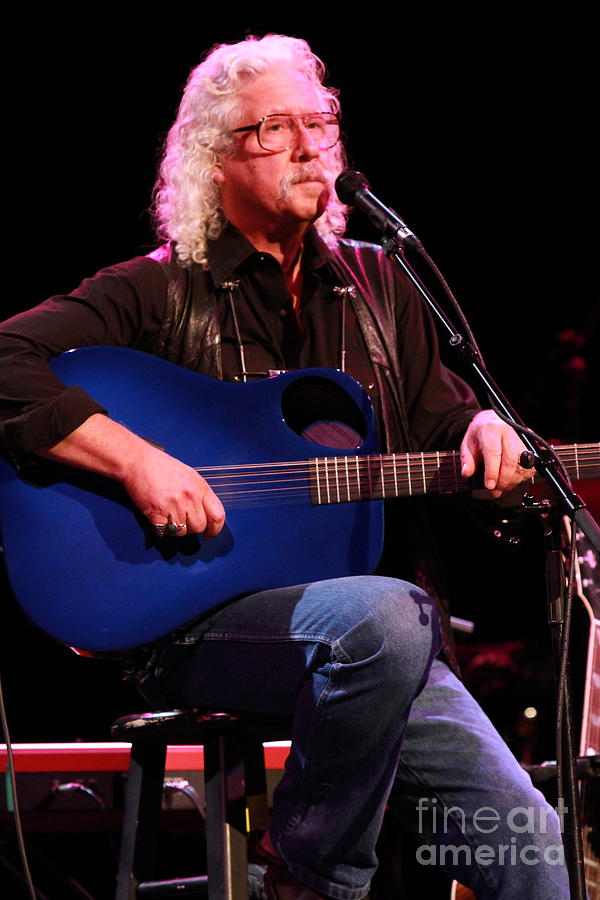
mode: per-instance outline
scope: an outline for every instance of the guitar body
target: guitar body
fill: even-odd
[[[581,757],[596,757],[600,752],[600,555],[596,553],[589,540],[578,530],[576,534],[577,551],[575,576],[578,595],[589,618],[589,633],[581,733],[579,753]],[[585,879],[589,900],[600,900],[600,782],[597,776],[582,781],[580,785],[580,811]],[[571,534],[571,523],[565,519],[565,529],[570,540]]]
[[[313,505],[307,482],[272,495],[263,487],[254,501],[251,490],[248,505],[229,504],[219,489],[228,515],[222,534],[208,541],[199,536],[158,539],[116,482],[62,466],[41,463],[38,472],[19,477],[11,466],[0,461],[0,525],[9,579],[22,608],[37,625],[60,642],[89,651],[114,651],[150,642],[240,595],[269,588],[373,571],[381,553],[383,538],[383,504],[379,501]],[[67,352],[51,363],[63,383],[80,385],[106,407],[111,417],[191,466],[202,468],[263,463],[340,455],[340,448],[316,445],[297,433],[321,418],[329,419],[331,410],[341,397],[354,430],[362,422],[360,444],[352,454],[369,454],[378,450],[371,403],[355,380],[332,369],[310,369],[240,386],[204,377],[138,351],[96,347]],[[317,410],[322,395],[324,414]]]

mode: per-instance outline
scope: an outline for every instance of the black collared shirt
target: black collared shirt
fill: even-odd
[[[238,231],[230,226],[219,240],[209,245],[208,257],[212,281],[217,289],[217,305],[221,331],[223,373],[226,380],[244,380],[242,369],[242,354],[235,324],[236,317],[242,341],[246,380],[267,377],[270,372],[321,366],[340,369],[346,364],[351,366],[351,373],[370,394],[376,406],[375,380],[362,333],[358,325],[351,303],[339,289],[342,285],[330,265],[326,248],[313,232],[309,233],[305,242],[302,262],[303,294],[298,318],[294,310],[281,267],[271,254],[258,252]],[[231,281],[239,282],[231,295],[218,286]]]

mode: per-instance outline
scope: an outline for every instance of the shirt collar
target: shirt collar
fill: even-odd
[[[227,223],[221,235],[215,240],[207,242],[207,258],[210,271],[215,284],[219,284],[230,279],[237,268],[248,258],[257,253],[256,248],[231,224]]]
[[[313,226],[306,236],[304,248],[304,257],[303,264],[306,271],[315,272],[324,267],[332,256],[331,252],[315,228]]]
[[[252,256],[263,257],[268,254],[259,253],[241,232],[230,223],[227,223],[222,233],[216,240],[207,242],[207,257],[214,284],[219,284],[230,279],[239,266]],[[303,265],[305,271],[314,272],[326,265],[331,256],[330,251],[313,226],[308,232],[305,239]]]

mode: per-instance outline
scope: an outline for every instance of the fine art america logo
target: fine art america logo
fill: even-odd
[[[548,824],[548,818],[558,814],[560,830],[562,834],[565,813],[569,812],[561,797],[555,811],[550,808],[514,807],[504,816],[492,807],[487,806],[476,809],[470,821],[461,807],[442,807],[435,798],[420,798],[417,806],[419,835],[428,835],[433,843],[423,843],[416,849],[416,859],[422,865],[480,866],[537,865],[543,862],[550,865],[564,865],[564,851],[561,843],[527,842],[515,835],[555,834],[555,822]],[[496,835],[493,843],[480,842],[480,835]],[[460,834],[465,837],[465,842],[455,842]],[[440,835],[448,838],[448,842],[440,839]]]

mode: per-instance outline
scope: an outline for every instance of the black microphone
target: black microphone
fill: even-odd
[[[337,195],[341,202],[347,205],[356,207],[365,213],[377,228],[383,232],[384,236],[394,238],[403,244],[408,244],[419,249],[423,249],[421,242],[407,226],[398,214],[392,209],[387,207],[376,197],[371,193],[369,184],[366,178],[362,173],[352,170],[346,170],[339,175],[335,184]]]

